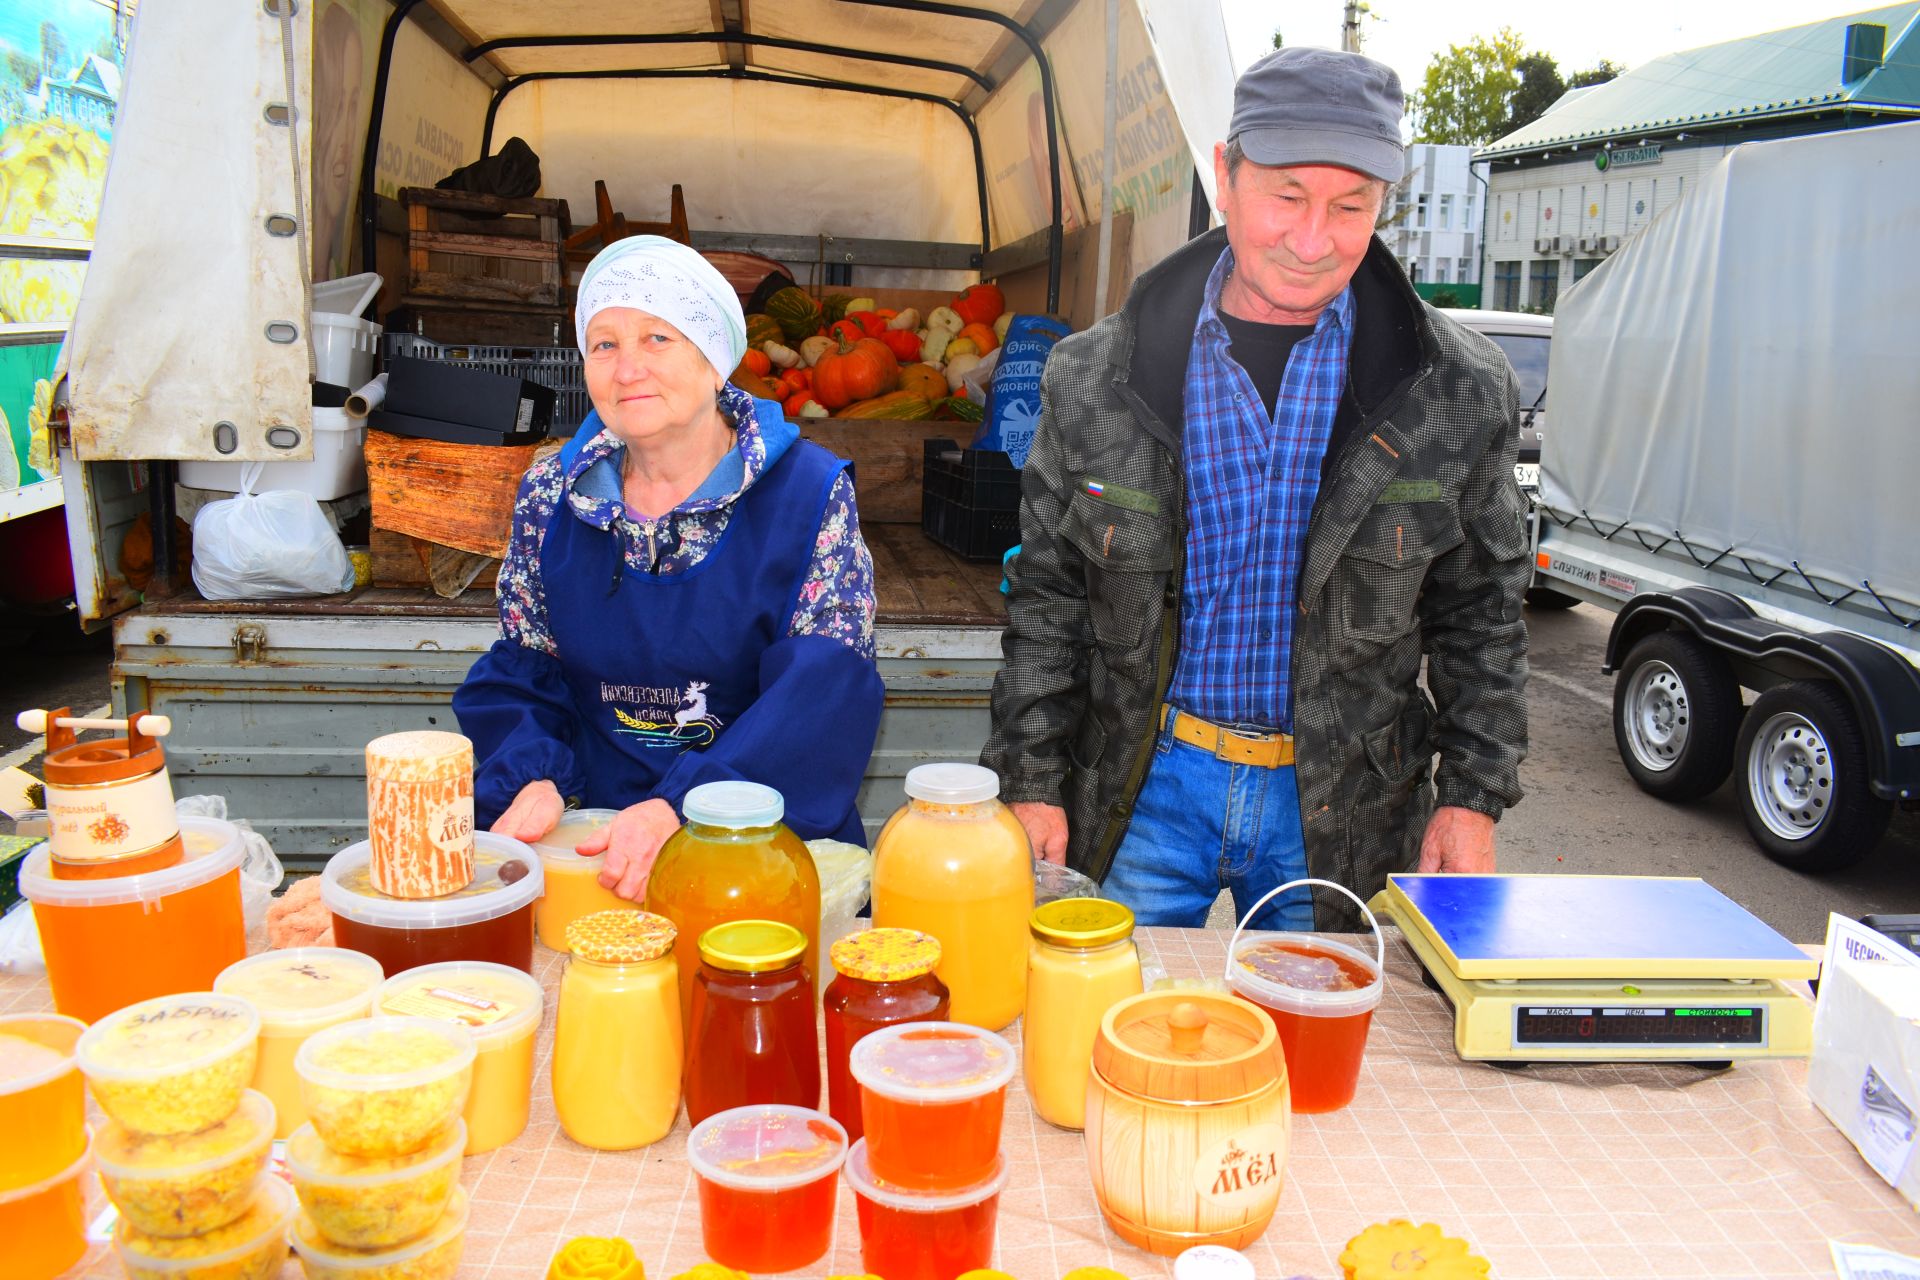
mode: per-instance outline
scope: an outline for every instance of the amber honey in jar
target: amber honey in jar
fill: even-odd
[[[474,872],[468,887],[440,898],[411,900],[391,897],[373,887],[369,866],[370,847],[366,842],[347,847],[330,859],[322,875],[322,898],[331,912],[337,945],[371,955],[389,977],[420,965],[467,960],[502,964],[532,973],[535,904],[544,885],[540,859],[526,844],[490,832],[475,835]]]
[[[743,920],[713,927],[699,940],[700,968],[693,991],[690,1041],[687,1052],[685,1092],[689,1121],[695,1125],[724,1110],[761,1103],[817,1108],[820,1095],[819,1051],[812,982],[805,969],[806,938],[796,927],[777,921]]]
[[[807,941],[801,964],[811,980],[819,965],[820,885],[812,857],[799,837],[783,824],[784,800],[776,790],[751,782],[731,781],[705,784],[691,789],[681,802],[685,825],[667,840],[650,874],[646,908],[671,920],[676,928],[683,1029],[689,1026],[693,1004],[693,984],[700,967],[699,938],[718,924],[745,919],[781,921],[799,930]]]
[[[860,1092],[848,1066],[852,1049],[862,1038],[882,1028],[904,1022],[945,1021],[949,1014],[949,993],[934,971],[941,958],[939,941],[928,934],[902,929],[871,929],[836,940],[829,953],[835,976],[822,997],[822,1012],[829,1112],[854,1141],[862,1136]]]

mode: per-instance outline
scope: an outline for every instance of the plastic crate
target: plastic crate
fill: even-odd
[[[937,543],[970,561],[996,562],[1020,540],[1019,513],[1021,490],[1020,474],[1004,451],[964,449],[951,439],[934,439],[923,442],[922,530]]]
[[[584,382],[583,357],[576,347],[524,347],[434,342],[413,334],[388,332],[382,340],[382,359],[390,361],[396,356],[414,357],[521,378],[552,388],[557,393],[551,429],[554,436],[573,434],[592,407]]]

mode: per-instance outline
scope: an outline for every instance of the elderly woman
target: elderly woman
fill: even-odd
[[[829,837],[865,844],[854,800],[878,728],[883,689],[874,664],[872,562],[860,533],[848,464],[799,437],[776,403],[756,399],[726,381],[746,350],[744,315],[728,282],[694,250],[655,236],[619,240],[591,261],[578,288],[577,329],[593,411],[568,447],[535,463],[522,482],[498,589],[502,637],[475,665],[453,701],[462,729],[476,744],[476,816],[498,834],[537,840],[573,805],[621,810],[582,850],[608,849],[602,883],[637,901],[662,843],[678,828],[680,797],[701,782],[746,778],[783,793],[788,823],[802,838]]]

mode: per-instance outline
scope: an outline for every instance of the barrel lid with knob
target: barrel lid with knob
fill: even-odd
[[[172,725],[167,717],[135,712],[124,720],[72,717],[66,707],[55,709],[26,711],[15,718],[20,728],[46,736],[46,754],[43,762],[45,781],[54,786],[84,786],[123,781],[150,776],[166,766],[165,753],[158,740],[167,735]],[[126,731],[127,737],[77,741],[77,729],[118,729]]]
[[[1269,1014],[1235,997],[1202,990],[1154,991],[1119,1001],[1103,1017],[1092,1053],[1093,1069],[1113,1088],[1144,1098],[1173,1103],[1225,1102],[1255,1094],[1286,1080],[1286,1061],[1275,1027]]]

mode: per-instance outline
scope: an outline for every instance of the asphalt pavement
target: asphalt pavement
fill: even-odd
[[[1846,872],[1815,876],[1792,871],[1765,858],[1747,836],[1732,781],[1701,802],[1682,806],[1665,804],[1638,791],[1619,761],[1611,727],[1611,678],[1599,671],[1611,614],[1585,605],[1561,612],[1528,610],[1532,642],[1530,692],[1531,749],[1521,773],[1526,796],[1497,827],[1499,865],[1502,871],[1701,876],[1797,942],[1823,940],[1829,911],[1854,916],[1872,912],[1920,912],[1920,814],[1897,812],[1878,850]],[[0,754],[37,772],[37,761],[21,747],[30,737],[14,728],[11,714],[22,707],[67,705],[84,712],[109,701],[111,652],[105,636],[85,637],[55,628],[0,653]],[[1211,922],[1231,924],[1231,908],[1223,901]]]

